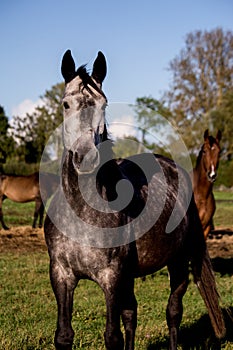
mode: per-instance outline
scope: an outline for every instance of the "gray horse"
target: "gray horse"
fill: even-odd
[[[84,65],[76,69],[69,49],[64,55],[62,63],[62,73],[66,83],[63,101],[64,112],[64,126],[63,130],[64,148],[61,171],[61,184],[50,205],[44,225],[45,236],[50,258],[50,277],[58,308],[57,328],[55,334],[55,349],[72,350],[74,332],[71,324],[74,289],[80,279],[89,279],[97,283],[104,292],[107,310],[106,315],[105,345],[107,350],[133,350],[135,333],[137,322],[137,304],[134,293],[134,278],[148,274],[167,266],[170,274],[170,295],[167,308],[167,322],[170,334],[170,350],[176,349],[178,331],[182,316],[182,298],[188,286],[189,264],[191,262],[194,279],[206,304],[216,336],[221,338],[225,332],[224,320],[219,305],[214,276],[206,246],[200,221],[192,193],[189,175],[171,160],[161,156],[150,154],[143,154],[120,161],[113,160],[111,152],[111,143],[108,139],[105,116],[106,97],[102,90],[102,83],[106,74],[106,63],[104,55],[99,52],[93,66],[92,75],[88,74]],[[125,338],[120,329],[120,317],[124,323]]]

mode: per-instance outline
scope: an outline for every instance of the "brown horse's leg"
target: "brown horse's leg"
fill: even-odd
[[[208,225],[204,230],[204,236],[205,240],[207,240],[209,233],[211,230],[211,225]]]
[[[8,230],[9,230],[9,227],[7,227],[4,221],[3,216],[2,206],[3,200],[7,197],[1,196],[0,199],[0,221],[2,225],[3,229]]]
[[[167,310],[167,322],[169,329],[170,338],[170,342],[169,349],[172,350],[177,350],[177,344],[178,332],[179,328],[182,318],[183,310],[182,299],[187,289],[188,283],[188,263],[179,258],[179,261],[174,261],[169,264],[168,268],[170,275],[170,283],[171,291],[168,303]]]
[[[41,205],[39,211],[39,228],[42,228],[43,224],[44,209],[44,205],[43,201],[41,201]]]
[[[50,264],[50,276],[51,282],[53,289],[57,302],[58,307],[58,311],[57,328],[55,334],[55,346],[57,350],[71,350],[73,342],[74,334],[71,323],[72,315],[73,302],[73,298],[74,290],[77,284],[77,280],[70,269],[62,267],[59,262],[55,262]]]
[[[39,227],[42,227],[43,213],[41,218],[41,212],[44,213],[44,209],[43,202],[41,198],[42,197],[37,197],[35,201],[35,205],[34,218],[32,226],[32,228],[36,228],[36,223],[39,215],[40,213],[40,218]]]
[[[121,310],[122,308],[121,314],[125,332],[125,350],[134,350],[134,345],[135,333],[137,325],[137,302],[134,293],[134,279],[130,277],[131,278],[128,277],[123,285],[121,295]]]

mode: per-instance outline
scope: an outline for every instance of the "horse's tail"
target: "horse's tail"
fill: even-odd
[[[193,237],[191,250],[192,252],[192,256],[191,260],[192,266],[192,271],[194,276],[194,280],[205,303],[208,311],[212,326],[214,330],[216,337],[220,338],[224,337],[226,332],[224,319],[222,311],[219,304],[220,298],[217,290],[215,278],[207,247],[204,238],[202,227],[199,219],[199,215],[194,213],[193,218],[195,222],[195,226],[191,226],[197,228],[196,232],[193,232]]]
[[[211,263],[207,249],[206,249],[205,253],[203,257],[201,271],[198,272],[195,268],[193,268],[194,278],[200,293],[206,305],[208,311],[212,326],[214,330],[216,337],[220,338],[224,337],[226,332],[224,320],[222,312],[219,303],[220,298],[216,286],[215,278],[213,272]]]

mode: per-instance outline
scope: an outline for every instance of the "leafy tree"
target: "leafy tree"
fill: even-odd
[[[173,115],[172,121],[182,135],[185,142],[190,149],[196,149],[196,139],[202,140],[203,130],[206,128],[212,129],[215,125],[212,118],[213,116],[212,112],[219,109],[224,102],[224,97],[233,87],[233,33],[229,31],[224,32],[220,27],[211,31],[196,31],[187,35],[185,42],[185,46],[181,51],[169,64],[169,69],[172,74],[172,83],[169,90],[165,95],[165,99]]]
[[[142,144],[148,147],[150,146],[149,144],[148,137],[150,132],[153,133],[153,131],[159,131],[162,135],[163,131],[163,127],[166,123],[167,119],[171,118],[171,113],[169,109],[165,107],[164,103],[149,96],[150,97],[141,97],[136,99],[136,103],[134,107],[135,115],[140,129],[142,133],[141,140]]]
[[[51,88],[51,90],[47,90],[42,98],[42,106],[38,106],[32,114],[27,114],[23,118],[22,116],[18,116],[14,118],[14,135],[18,140],[20,145],[18,149],[19,154],[24,156],[26,163],[35,163],[40,161],[43,152],[46,144],[50,136],[61,122],[63,118],[62,113],[62,109],[61,102],[63,94],[64,88],[64,83],[59,83]],[[47,156],[49,159],[49,154]]]
[[[144,148],[142,144],[135,137],[131,136],[126,136],[128,137],[118,138],[116,139],[114,143],[113,150],[115,159],[116,158],[125,158],[141,152],[144,151]]]
[[[8,158],[12,155],[14,148],[14,140],[13,140],[12,136],[9,135],[9,131],[10,127],[7,116],[6,117],[4,109],[1,105],[0,107],[0,162],[1,164],[6,162],[7,158]]]
[[[222,153],[223,157],[229,160],[232,159],[233,151],[233,125],[232,121],[233,117],[233,90],[232,90],[223,95],[222,101],[220,105],[214,110],[210,114],[214,129],[216,130],[220,129],[222,132],[222,139],[221,143],[222,149]]]

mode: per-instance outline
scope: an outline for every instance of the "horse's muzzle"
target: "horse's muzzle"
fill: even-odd
[[[95,148],[94,148],[84,155],[80,151],[76,151],[73,153],[73,157],[72,162],[73,160],[73,165],[78,174],[89,174],[93,172],[98,166],[100,162],[99,157],[99,153],[97,149]]]
[[[88,134],[82,136],[76,141],[72,147],[72,159],[73,165],[78,174],[89,174],[91,173],[99,166],[100,160],[99,152],[94,143],[94,141],[90,134],[86,133]]]
[[[212,173],[214,172],[208,172],[207,177],[209,182],[214,183],[216,181],[217,177],[217,173],[216,172]]]

